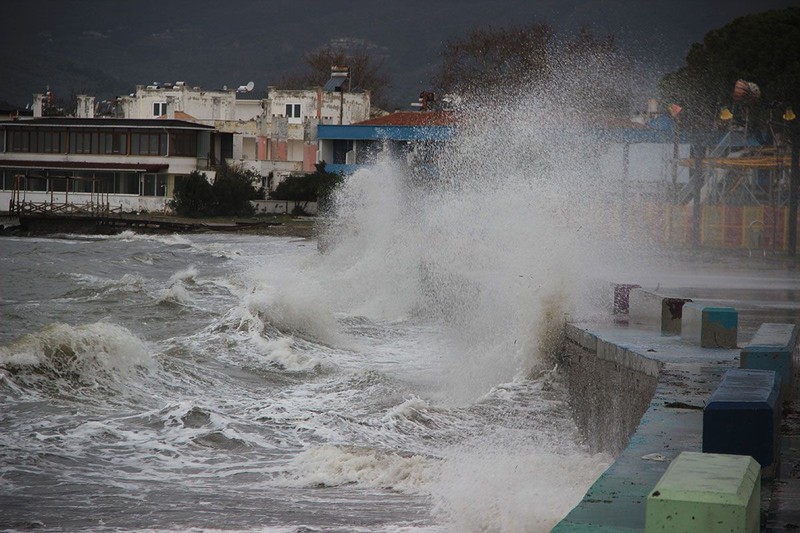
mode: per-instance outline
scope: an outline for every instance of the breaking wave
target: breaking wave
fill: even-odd
[[[20,385],[28,385],[66,394],[75,389],[97,389],[123,391],[127,388],[126,382],[141,372],[153,372],[158,366],[145,343],[124,327],[106,322],[74,326],[61,323],[53,324],[38,332],[25,335],[8,346],[0,347],[0,368],[5,370],[13,381]],[[59,389],[61,384],[67,384],[64,390]]]
[[[324,445],[314,447],[299,454],[292,462],[292,473],[287,480],[289,484],[304,487],[332,487],[351,484],[361,487],[391,489],[404,492],[419,492],[431,478],[431,471],[435,464],[431,459],[418,455],[401,455],[395,452],[351,446]]]

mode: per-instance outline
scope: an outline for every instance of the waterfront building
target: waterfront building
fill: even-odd
[[[333,69],[330,82],[324,86],[305,89],[280,89],[269,86],[264,97],[255,96],[252,83],[234,89],[210,90],[190,86],[183,82],[137,86],[135,93],[117,99],[116,116],[134,119],[180,119],[213,126],[218,132],[222,158],[229,164],[239,165],[266,177],[271,174],[273,179],[264,185],[273,188],[286,175],[313,171],[318,158],[317,125],[341,125],[366,120],[370,115],[370,92],[351,92],[347,89],[348,73],[343,69]]]
[[[291,90],[268,88],[265,98],[254,96],[252,83],[234,89],[206,90],[179,82],[136,86],[135,92],[99,106],[92,95],[77,95],[75,117],[44,117],[48,95],[35,93],[31,119],[0,122],[0,210],[7,210],[15,190],[20,190],[28,201],[58,203],[70,192],[73,203],[86,199],[81,195],[103,193],[111,206],[126,211],[166,211],[176,182],[193,171],[202,171],[212,180],[220,164],[241,166],[262,176],[262,186],[271,190],[287,175],[313,171],[318,158],[317,128],[320,124],[339,125],[366,120],[370,113],[370,92],[349,92],[347,69],[337,69],[325,87]]]
[[[164,210],[178,180],[195,170],[206,168],[213,149],[219,157],[219,143],[214,140],[218,134],[212,126],[180,120],[48,117],[0,123],[0,207],[7,210],[15,191],[27,201],[38,202],[65,203],[70,194],[74,203],[81,203],[102,194],[108,204],[126,211],[155,211]]]

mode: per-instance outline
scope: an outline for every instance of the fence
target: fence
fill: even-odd
[[[122,207],[111,207],[109,203],[103,203],[87,202],[82,204],[70,203],[37,202],[29,201],[16,201],[12,200],[10,203],[9,210],[10,214],[16,216],[30,216],[34,215],[47,216],[76,216],[99,217],[107,217],[113,214],[122,214]]]
[[[788,247],[788,234],[789,224],[787,207],[757,206],[703,205],[701,209],[700,224],[700,246],[709,248],[744,249],[784,252]],[[691,205],[643,204],[628,207],[630,220],[639,220],[639,230],[647,233],[650,238],[662,243],[681,246],[690,246],[692,241],[693,213]]]

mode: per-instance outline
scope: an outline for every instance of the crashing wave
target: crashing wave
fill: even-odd
[[[156,363],[144,342],[124,327],[106,322],[75,326],[59,323],[53,324],[38,332],[25,335],[10,345],[0,347],[0,369],[5,370],[16,383],[40,383],[54,380],[65,381],[79,387],[123,389],[125,381],[140,371],[150,372],[155,369]]]
[[[424,484],[430,480],[432,468],[435,464],[431,459],[420,455],[402,455],[398,453],[363,447],[324,445],[311,448],[300,454],[293,461],[293,473],[289,478],[290,484],[305,487],[327,487],[353,484],[362,487],[391,489],[403,492],[424,492]]]

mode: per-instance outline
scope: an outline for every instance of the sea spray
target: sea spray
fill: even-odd
[[[564,323],[570,317],[599,315],[598,289],[609,279],[623,279],[638,268],[653,245],[637,238],[635,221],[620,217],[626,197],[619,177],[603,173],[598,160],[607,147],[577,109],[563,105],[571,99],[535,92],[520,98],[458,108],[458,134],[437,157],[438,176],[425,182],[401,161],[378,157],[377,165],[349,176],[336,194],[323,236],[326,246],[312,275],[321,290],[320,299],[344,315],[362,314],[370,320],[433,324],[437,331],[428,348],[427,376],[416,382],[420,398],[408,400],[388,412],[383,421],[400,430],[411,423],[428,435],[426,413],[441,409],[479,413],[486,427],[459,426],[465,437],[437,451],[424,489],[431,492],[436,518],[456,531],[548,531],[580,498],[584,490],[609,463],[610,457],[591,455],[583,448],[556,373],[549,375],[563,340]],[[507,383],[515,392],[494,407]],[[460,425],[457,418],[443,418],[451,427]],[[559,389],[552,404],[548,387]]]
[[[459,111],[459,134],[437,158],[438,176],[421,185],[400,162],[386,159],[349,177],[335,196],[333,214],[325,226],[327,246],[313,275],[323,292],[318,297],[346,314],[362,314],[375,320],[405,320],[417,318],[437,321],[453,349],[445,355],[438,379],[453,402],[472,401],[497,384],[526,374],[543,362],[540,350],[542,332],[562,326],[564,316],[586,306],[583,296],[589,283],[625,263],[631,249],[613,215],[615,187],[595,175],[585,126],[574,113],[567,113],[548,100],[533,98],[481,109],[467,108]],[[543,321],[551,326],[536,326]]]

